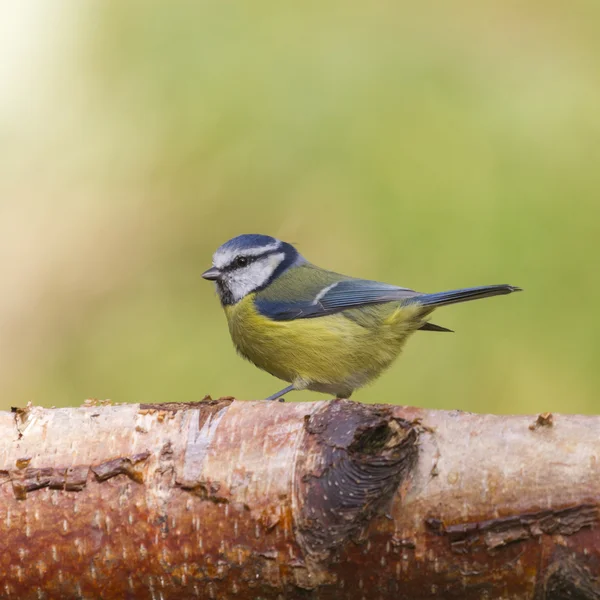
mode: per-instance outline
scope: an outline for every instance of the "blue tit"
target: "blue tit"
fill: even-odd
[[[229,240],[217,249],[213,256],[213,266],[201,275],[214,282],[226,315],[231,337],[238,352],[256,366],[291,384],[267,399],[274,400],[293,390],[308,389],[347,398],[357,389],[372,381],[391,365],[412,333],[418,330],[435,331],[451,331],[427,321],[433,310],[441,306],[520,291],[518,287],[502,284],[432,293],[420,293],[409,289],[375,281],[354,278],[319,268],[309,262],[290,244],[266,235],[244,234]]]

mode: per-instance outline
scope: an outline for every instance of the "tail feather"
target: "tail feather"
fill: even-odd
[[[428,322],[424,324],[418,329],[423,330],[441,332],[453,332],[453,330],[437,325],[433,323]]]
[[[484,286],[454,290],[429,294],[420,294],[411,298],[411,302],[416,302],[424,306],[436,307],[443,306],[499,295],[509,294],[513,292],[522,291],[519,287],[504,284],[496,285]]]

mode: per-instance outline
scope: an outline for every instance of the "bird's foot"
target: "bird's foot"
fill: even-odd
[[[267,401],[274,401],[285,402],[284,395],[295,389],[294,385],[290,385],[285,388],[274,394],[266,398]]]

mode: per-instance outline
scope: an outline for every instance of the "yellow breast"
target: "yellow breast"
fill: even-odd
[[[396,303],[356,310],[333,314],[328,316],[284,321],[273,321],[257,312],[253,293],[234,305],[226,306],[225,310],[232,339],[239,353],[260,368],[283,380],[293,383],[299,389],[305,388],[347,396],[354,390],[376,377],[396,358],[408,336],[422,324],[422,309],[415,305],[403,307]]]

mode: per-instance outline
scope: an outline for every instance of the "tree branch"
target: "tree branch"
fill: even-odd
[[[0,415],[0,598],[103,598],[210,599],[280,598],[406,600],[431,599],[600,599],[600,417],[553,415],[503,417],[382,405],[366,405],[343,400],[309,403],[240,402],[225,399],[188,404],[94,406],[66,409],[25,408]]]

